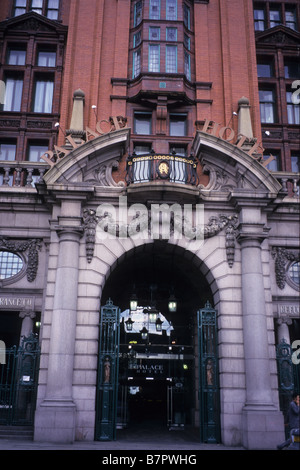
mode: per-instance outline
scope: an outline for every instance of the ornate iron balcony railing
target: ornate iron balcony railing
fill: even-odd
[[[134,153],[127,158],[126,175],[126,181],[127,185],[135,183],[144,183],[158,180],[184,184],[197,185],[198,183],[197,168],[197,160],[191,155],[188,157],[182,156],[175,153],[169,154],[158,154],[151,152],[148,154],[144,154],[138,155]]]

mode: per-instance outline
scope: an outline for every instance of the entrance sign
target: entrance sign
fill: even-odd
[[[197,129],[203,132],[212,135],[232,144],[239,148],[243,150],[242,145],[246,144],[250,145],[250,149],[245,152],[256,160],[260,160],[264,150],[261,143],[255,139],[250,139],[244,135],[240,134],[236,135],[235,131],[229,126],[222,126],[214,121],[205,118],[204,124],[202,129]],[[261,162],[262,166],[267,166],[275,157],[271,156],[266,160]],[[258,155],[257,152],[262,152]]]
[[[96,138],[114,131],[122,129],[127,127],[127,118],[122,116],[114,116],[106,120],[102,120],[96,123],[96,131],[94,131],[87,126],[84,133],[85,135],[85,139],[78,139],[74,140],[71,135],[66,136],[66,139],[71,146],[72,146],[72,150],[69,150],[63,147],[58,146],[54,145],[54,151],[48,150],[43,154],[40,158],[50,165],[52,167],[60,160],[66,156],[73,150],[87,143],[92,138]]]

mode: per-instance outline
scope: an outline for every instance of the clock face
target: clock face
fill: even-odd
[[[158,172],[160,177],[163,178],[167,178],[169,176],[170,170],[169,163],[166,161],[161,161],[158,166]]]

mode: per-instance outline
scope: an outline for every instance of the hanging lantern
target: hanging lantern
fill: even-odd
[[[129,317],[125,322],[126,326],[126,330],[128,331],[132,331],[132,329],[134,321]]]
[[[137,310],[138,302],[137,296],[134,294],[133,293],[130,299],[130,309],[131,311],[135,311]]]
[[[168,308],[170,312],[176,312],[177,308],[177,301],[174,295],[172,293],[169,298],[168,304]]]
[[[163,321],[158,317],[156,320],[156,331],[158,332],[162,331],[162,327]]]
[[[158,317],[158,311],[154,308],[150,308],[152,309],[148,311],[149,317],[149,321],[151,324],[155,324]]]
[[[141,336],[142,339],[145,340],[148,338],[148,331],[146,327],[144,326],[142,330],[140,330]]]

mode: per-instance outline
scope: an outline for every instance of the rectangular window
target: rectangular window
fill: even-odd
[[[259,77],[267,77],[269,78],[274,76],[273,67],[273,61],[267,61],[258,60],[257,67],[258,78]]]
[[[160,18],[160,0],[150,0],[149,15],[150,19],[157,20],[161,19]]]
[[[53,80],[40,77],[36,80],[35,85],[35,90],[33,107],[33,111],[39,113],[52,113],[52,108],[53,94],[54,84]]]
[[[167,27],[166,30],[166,40],[169,41],[177,41],[177,28],[171,27]]]
[[[40,158],[44,153],[48,151],[49,147],[48,145],[36,144],[30,144],[28,148],[28,161],[35,162],[39,162],[40,160]]]
[[[3,161],[14,161],[16,158],[16,144],[12,143],[4,142],[0,142],[0,160]]]
[[[135,5],[134,10],[134,27],[135,27],[141,23],[142,19],[142,1],[138,1]]]
[[[187,134],[187,118],[186,114],[171,114],[170,117],[170,135],[173,136],[186,136]]]
[[[264,31],[265,27],[265,10],[263,9],[254,9],[254,21],[255,31]]]
[[[259,90],[260,110],[261,118],[261,122],[266,123],[274,123],[275,121],[275,106],[274,91],[272,90]]]
[[[275,158],[267,165],[267,168],[271,171],[281,171],[281,161],[280,156],[278,153],[271,151],[270,152],[268,155],[264,155],[264,160],[267,160],[271,155]]]
[[[149,45],[149,57],[148,68],[149,72],[159,72],[160,70],[160,46],[158,45]]]
[[[149,27],[149,40],[160,40],[160,28],[158,27]]]
[[[150,135],[151,133],[151,117],[152,119],[151,113],[136,112],[135,114],[134,112],[134,133],[137,134]]]
[[[191,80],[191,72],[190,59],[190,55],[186,52],[184,52],[184,71],[185,75],[188,80]]]
[[[298,104],[294,104],[292,101],[292,92],[287,91],[286,94],[287,105],[287,109],[288,123],[291,124],[295,124],[299,125],[300,123],[300,105]]]
[[[184,24],[186,28],[190,29],[190,9],[185,3],[183,6],[183,14]]]
[[[47,8],[46,13],[47,18],[51,19],[52,20],[56,20],[58,19],[59,7],[59,0],[48,0]]]
[[[300,159],[299,155],[291,154],[291,168],[292,172],[300,172]]]
[[[38,66],[47,67],[55,67],[56,63],[56,52],[46,51],[42,51],[42,50],[38,52],[37,64]]]
[[[10,76],[6,78],[5,83],[5,101],[3,107],[3,111],[13,111],[18,112],[21,110],[21,106],[23,86],[23,77],[17,75],[15,76]]]
[[[138,51],[133,52],[133,78],[137,77],[141,72],[141,49],[137,50]]]
[[[186,156],[187,152],[187,148],[181,145],[174,144],[170,144],[169,151],[169,153],[174,153],[178,156]]]
[[[274,27],[280,24],[281,24],[281,14],[279,9],[270,9],[270,27]]]
[[[150,153],[152,147],[151,144],[135,144],[134,147],[134,152],[138,155]]]
[[[296,57],[293,61],[293,59],[286,59],[284,62],[285,79],[286,78],[296,78],[300,77],[300,64],[297,57],[297,59],[296,60]]]
[[[172,21],[177,20],[177,0],[167,0],[166,3],[166,19]]]
[[[294,30],[297,30],[297,26],[296,13],[295,8],[286,8],[285,11],[285,22],[286,26]]]
[[[184,34],[184,45],[189,51],[190,49],[190,38],[185,32]]]
[[[138,31],[135,35],[134,33],[133,42],[133,47],[138,47],[141,43],[141,31]]]
[[[14,15],[14,16],[18,16],[23,14],[26,13],[26,0],[15,0]]]
[[[25,65],[26,55],[26,50],[24,49],[20,49],[10,48],[8,51],[7,63],[10,65]]]
[[[177,73],[177,46],[173,46],[167,45],[166,48],[166,73]]]
[[[33,11],[39,14],[42,14],[43,12],[43,0],[31,0],[31,11]]]

